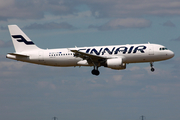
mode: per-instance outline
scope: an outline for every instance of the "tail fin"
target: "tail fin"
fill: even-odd
[[[12,40],[16,53],[22,52],[24,51],[28,51],[36,49],[41,49],[37,47],[29,38],[17,25],[8,25],[8,26]]]

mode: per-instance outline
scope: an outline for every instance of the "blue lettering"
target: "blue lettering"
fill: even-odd
[[[86,53],[89,53],[90,49],[88,49],[87,48]]]
[[[112,55],[114,51],[114,54],[117,54],[122,52],[122,54],[127,54],[125,53],[130,54],[133,52],[133,53],[137,53],[139,51],[141,53],[145,53],[145,49],[148,47],[142,45],[140,46],[135,47],[133,46],[129,47],[129,48],[124,46],[122,47],[117,47],[119,48],[113,47],[111,51],[109,48],[100,48],[98,51],[96,48],[90,49],[92,48],[84,49],[80,49],[77,51],[86,51],[86,53],[100,55],[100,54],[104,55],[105,53],[109,53],[107,54]]]
[[[139,51],[142,53],[146,53],[144,51],[146,48],[146,46],[139,46],[135,48],[133,52],[133,53],[137,53],[135,52]]]
[[[115,48],[116,47],[114,47],[111,52],[109,49],[110,48],[105,48],[103,52],[102,51],[102,55],[104,55],[104,53],[108,52],[111,56]]]
[[[123,52],[124,55],[126,53],[128,48],[126,47],[120,47],[118,48],[117,48],[114,54],[118,54],[118,52]],[[121,49],[122,49],[122,50],[121,51]]]
[[[90,53],[91,54],[93,54],[93,51],[96,55],[100,55],[101,52],[103,48],[100,49],[99,52],[94,48],[93,48]]]
[[[129,55],[132,51],[134,47],[135,46],[131,46],[128,52]]]

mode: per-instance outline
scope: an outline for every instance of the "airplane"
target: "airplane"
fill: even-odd
[[[126,65],[130,63],[141,63],[148,62],[150,63],[151,71],[154,72],[155,70],[153,66],[153,63],[157,61],[161,61],[169,59],[175,56],[173,52],[162,45],[156,44],[149,44],[151,43],[143,44],[133,44],[119,45],[103,46],[81,47],[68,48],[54,49],[42,49],[36,46],[32,40],[16,25],[8,25],[13,44],[15,49],[15,53],[9,53],[6,55],[6,59],[7,58],[15,60],[20,61],[37,64],[49,66],[64,67],[89,66],[93,67],[92,74],[98,76],[100,73],[98,69],[98,68],[102,66],[116,70],[121,70],[126,69]]]

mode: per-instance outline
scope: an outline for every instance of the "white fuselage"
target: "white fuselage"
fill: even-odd
[[[99,75],[100,73],[98,69],[98,68],[102,66],[117,70],[127,69],[126,68],[126,64],[131,63],[150,62],[151,69],[152,73],[155,69],[153,67],[153,62],[158,61],[166,60],[172,58],[174,55],[174,53],[163,46],[162,45],[154,44],[141,44],[123,45],[101,46],[72,48],[52,49],[41,49],[35,45],[33,41],[16,25],[8,25],[8,26],[13,44],[15,49],[15,53],[8,53],[6,57],[12,59],[25,62],[50,66],[66,67],[73,66],[92,66],[95,68],[90,72],[94,75]]]
[[[123,63],[133,63],[148,62],[152,62],[166,60],[171,58],[175,55],[172,51],[166,49],[164,46],[156,44],[134,44],[130,45],[121,45],[103,46],[85,47],[73,48],[53,49],[41,49],[29,51],[23,51],[21,54],[29,56],[30,57],[17,56],[9,55],[8,53],[7,58],[8,58],[26,62],[44,65],[53,66],[65,67],[72,66],[93,66],[92,64],[82,63],[78,63],[78,62],[83,60],[82,58],[74,56],[74,53],[70,51],[73,49],[89,54],[110,58],[120,57],[121,58]]]

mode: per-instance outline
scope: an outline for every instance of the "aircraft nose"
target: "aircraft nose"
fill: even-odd
[[[170,50],[169,49],[168,55],[170,58],[174,57],[174,52]]]

